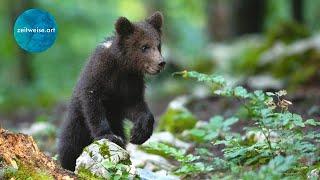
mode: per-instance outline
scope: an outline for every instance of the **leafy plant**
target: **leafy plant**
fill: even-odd
[[[191,139],[200,142],[210,142],[220,137],[224,137],[229,130],[230,130],[230,126],[237,122],[238,122],[239,119],[235,117],[233,117],[223,120],[225,119],[221,116],[215,116],[210,119],[208,124],[202,127],[198,128],[194,128],[189,131],[189,134],[188,134]]]
[[[171,108],[169,107],[165,113],[160,117],[160,120],[157,128],[158,128],[159,131],[168,131],[174,134],[176,134],[180,133],[184,130],[186,129],[190,129],[194,127],[197,121],[193,114],[186,109],[184,108]]]
[[[194,174],[205,174],[214,178],[221,178],[232,179],[236,178],[249,179],[277,179],[284,178],[297,179],[306,178],[307,174],[318,168],[320,163],[319,152],[320,132],[313,129],[319,128],[320,122],[313,119],[304,120],[300,115],[290,112],[288,108],[294,104],[285,98],[286,91],[284,90],[277,92],[268,92],[258,91],[250,92],[242,86],[232,87],[228,86],[226,82],[221,76],[207,75],[192,71],[182,71],[174,74],[187,78],[195,79],[198,81],[208,83],[212,89],[213,94],[217,96],[232,98],[237,99],[241,104],[241,108],[245,108],[247,111],[246,117],[242,120],[252,121],[251,126],[244,128],[246,134],[240,134],[230,131],[230,126],[238,122],[238,117],[233,117],[225,119],[220,116],[213,117],[206,126],[193,128],[188,134],[191,139],[196,141],[205,145],[201,150],[207,158],[201,158],[192,154],[188,154],[184,151],[161,144],[154,144],[149,147],[172,157],[180,163],[175,173]],[[223,145],[223,159],[214,157],[209,148],[208,143],[212,146]],[[208,162],[206,159],[212,159]]]
[[[164,156],[173,158],[174,159],[179,162],[179,166],[174,172],[175,174],[180,175],[184,175],[184,176],[201,173],[208,172],[210,172],[214,168],[210,165],[204,164],[203,162],[199,162],[200,156],[195,156],[191,154],[187,154],[185,150],[181,150],[171,146],[161,143],[149,143],[148,147],[145,147],[147,151],[148,149],[153,151],[153,153],[162,153]]]

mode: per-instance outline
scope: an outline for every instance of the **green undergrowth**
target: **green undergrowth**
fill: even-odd
[[[230,117],[224,117],[216,115],[211,118],[206,125],[193,128],[185,131],[182,139],[189,142],[194,143],[195,147],[192,151],[183,150],[166,144],[158,143],[151,143],[146,149],[150,152],[172,159],[176,161],[173,173],[178,175],[183,178],[189,178],[196,177],[216,179],[306,179],[307,177],[311,179],[316,179],[319,174],[320,160],[320,145],[319,120],[311,119],[305,119],[300,115],[289,111],[289,107],[294,105],[294,103],[286,99],[287,92],[283,90],[276,92],[265,92],[258,90],[251,92],[242,86],[230,87],[224,78],[220,76],[203,74],[193,71],[184,71],[173,74],[176,76],[181,76],[187,79],[192,79],[207,84],[211,89],[213,95],[221,97],[235,99],[240,102],[239,109],[245,109],[247,113],[243,113],[240,117],[237,113]],[[232,126],[237,126],[246,121],[250,124],[243,127],[243,133],[239,133],[232,131]]]
[[[2,168],[2,170],[0,172],[0,179],[9,179],[13,178],[15,179],[19,179],[24,180],[22,179],[35,180],[53,180],[54,178],[54,177],[43,170],[35,169],[31,167],[25,166],[27,165],[18,164],[18,169],[16,169],[12,167],[8,167]]]

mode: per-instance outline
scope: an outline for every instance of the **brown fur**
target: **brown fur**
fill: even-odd
[[[137,23],[132,23],[124,17],[120,17],[115,24],[116,33],[114,37],[107,39],[104,43],[112,43],[108,48],[100,44],[91,56],[81,75],[73,93],[69,107],[67,118],[62,127],[59,139],[59,158],[63,167],[70,170],[74,170],[76,158],[79,156],[85,146],[89,145],[95,139],[106,138],[125,148],[126,141],[123,130],[123,119],[128,118],[134,122],[134,126],[131,132],[131,137],[130,142],[136,144],[142,144],[151,136],[153,129],[154,118],[147,105],[144,100],[144,73],[155,74],[159,73],[164,66],[164,62],[161,53],[161,30],[163,19],[162,14],[158,12],[144,21]]]

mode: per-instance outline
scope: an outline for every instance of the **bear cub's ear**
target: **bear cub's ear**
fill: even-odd
[[[128,19],[124,17],[119,17],[115,24],[115,26],[116,32],[120,35],[126,36],[124,35],[129,35],[134,32],[134,26]]]
[[[150,24],[157,30],[158,30],[160,33],[163,22],[163,16],[161,12],[158,11],[153,14],[153,15],[146,19],[146,21]]]

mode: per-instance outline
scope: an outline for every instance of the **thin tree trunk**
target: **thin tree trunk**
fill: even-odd
[[[24,84],[29,84],[33,81],[34,77],[32,67],[32,55],[22,49],[17,45],[17,51],[16,49],[17,54],[17,58],[19,62],[18,64],[19,74],[19,80]],[[8,6],[9,6],[10,16],[10,24],[11,32],[13,32],[13,28],[16,18],[24,11],[30,8],[36,7],[33,0],[23,0],[25,1],[17,0],[10,0]]]
[[[213,41],[224,41],[222,40],[230,39],[232,36],[231,11],[232,11],[231,6],[232,3],[230,1],[220,0],[213,1],[211,0],[207,0],[207,22],[208,32],[209,38]]]
[[[262,31],[262,27],[265,14],[266,6],[266,1],[264,0],[236,0],[238,1],[234,1],[233,8],[234,16],[233,14],[234,24],[234,34],[237,36],[245,34],[254,33],[259,33]]]
[[[304,23],[303,12],[304,5],[302,0],[292,0],[292,9],[293,17],[296,21],[300,23]]]

